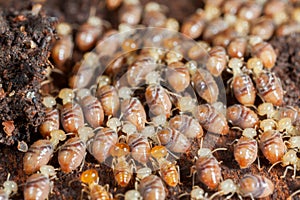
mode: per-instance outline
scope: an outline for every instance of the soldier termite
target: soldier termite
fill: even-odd
[[[159,170],[160,168],[159,172],[162,178],[167,184],[168,185],[172,187],[176,187],[179,182],[180,176],[179,172],[179,168],[176,164],[176,162],[172,162],[167,159],[168,152],[165,146],[156,146],[151,149],[151,156],[156,160]]]
[[[82,183],[87,184],[88,190],[89,190],[88,193],[91,199],[94,200],[99,199],[108,200],[112,200],[113,198],[112,194],[109,191],[108,185],[102,186],[98,184],[99,179],[98,172],[94,169],[88,169],[81,174],[80,179]]]

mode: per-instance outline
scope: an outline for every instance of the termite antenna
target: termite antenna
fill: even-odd
[[[216,148],[218,149],[213,149],[215,150],[211,151],[212,154],[217,151],[226,151],[228,149],[226,148]]]
[[[295,196],[300,193],[300,189],[298,190],[297,190],[290,195],[287,199],[288,200],[292,200],[294,196]]]
[[[282,162],[283,161],[278,161],[276,162],[269,168],[268,173],[270,173],[271,169],[278,164]]]

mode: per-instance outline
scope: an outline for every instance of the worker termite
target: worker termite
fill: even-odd
[[[171,114],[172,102],[171,104],[170,98],[168,94],[166,89],[159,85],[160,77],[158,73],[159,72],[154,71],[149,73],[146,77],[146,83],[149,84],[146,89],[145,94],[146,101],[149,107],[150,112],[155,116],[162,115],[162,114],[166,115],[166,118],[169,118]]]
[[[224,115],[216,110],[214,107],[209,104],[200,104],[196,109],[194,116],[199,122],[203,128],[210,132],[219,134],[224,135],[228,134],[229,130],[229,125],[228,127],[227,121]]]
[[[164,185],[162,181],[158,176],[154,175],[150,175],[145,177],[140,181],[138,189],[144,200],[150,200],[154,199],[159,200],[164,200],[166,197],[166,193]]]
[[[198,157],[196,161],[196,163],[193,167],[193,168],[197,173],[198,179],[210,189],[213,190],[217,188],[220,183],[222,179],[221,168],[219,163],[215,157],[213,156],[213,152],[214,152],[222,149],[216,149],[212,151],[206,148],[202,148],[198,150]]]
[[[245,38],[241,37],[242,38],[236,38],[231,41],[227,48],[228,55],[232,58],[243,58],[246,52],[247,48],[247,40]]]
[[[88,169],[81,174],[80,179],[82,183],[86,184],[85,187],[88,187],[88,193],[91,200],[95,200],[99,199],[106,200],[112,200],[113,198],[112,194],[109,192],[109,188],[108,185],[102,186],[98,184],[99,178],[98,172],[94,169]]]
[[[264,102],[266,103],[262,103],[257,107],[257,111],[258,115],[262,116],[266,115],[268,119],[273,119],[276,114],[276,109],[275,111],[274,107],[272,103],[270,103]]]
[[[224,2],[220,1],[216,1],[210,2],[212,1],[207,1],[205,4],[204,10],[205,14],[205,18],[209,21],[210,21],[219,17],[220,17],[221,13],[221,4]]]
[[[297,129],[296,127],[292,125],[292,121],[291,118],[287,117],[283,118],[282,118],[278,120],[277,125],[277,130],[289,136],[297,135]]]
[[[176,187],[179,182],[180,177],[179,173],[179,169],[175,162],[173,162],[169,161],[166,157],[168,152],[165,146],[156,146],[151,149],[151,156],[156,160],[159,170],[159,172],[162,178],[167,184],[168,185],[172,187]]]
[[[271,0],[273,1],[269,1],[265,3],[264,10],[264,14],[268,16],[273,16],[275,14],[274,11],[275,10],[279,11],[280,12],[285,9],[286,9],[286,6],[284,2],[276,0]]]
[[[252,35],[256,35],[260,37],[264,40],[269,40],[273,34],[275,29],[275,26],[272,19],[268,18],[261,18],[255,23],[254,24],[251,28],[251,33]]]
[[[286,148],[282,138],[278,130],[264,130],[264,131],[260,136],[259,146],[263,154],[271,164],[273,164],[281,160],[285,153]]]
[[[91,126],[92,128],[96,128],[102,125],[103,124],[104,116],[104,112],[101,104],[99,100],[95,97],[91,95],[89,90],[85,89],[79,89],[77,93],[77,97],[79,98],[79,102],[82,108],[84,116],[86,120]]]
[[[123,0],[123,3],[119,11],[119,22],[122,23],[126,23],[131,25],[135,25],[139,23],[141,19],[142,13],[142,6],[139,0]]]
[[[149,27],[162,27],[165,25],[167,18],[165,14],[167,9],[163,6],[155,2],[150,2],[145,5],[143,20],[142,23],[143,24]]]
[[[286,124],[289,120],[291,124],[287,126],[290,126],[291,129],[291,125],[297,126],[299,124],[300,120],[299,116],[300,111],[293,107],[289,106],[284,107],[280,107],[277,109],[275,109],[272,103],[263,103],[259,105],[257,109],[259,115],[262,116],[266,115],[268,119],[274,119],[278,121],[285,121]],[[287,124],[285,125],[286,127],[287,125]]]
[[[109,128],[103,128],[98,131],[97,131],[95,135],[87,141],[87,148],[90,154],[93,155],[96,160],[101,163],[105,161],[110,155],[110,148],[117,143],[118,139],[118,134],[113,130]]]
[[[113,157],[112,165],[115,181],[122,187],[126,187],[131,179],[133,175],[134,164],[133,163],[131,159],[128,163],[127,158],[130,152],[130,147],[125,143],[117,143],[110,149],[110,153]]]
[[[250,21],[255,19],[259,17],[261,15],[262,11],[262,6],[258,4],[255,2],[245,2],[240,8],[238,12],[238,16],[243,19]]]
[[[63,105],[70,102],[73,102],[75,95],[74,91],[70,88],[64,88],[60,90],[58,96],[62,101],[63,103]],[[52,100],[51,98],[49,99],[44,99],[47,100]],[[50,103],[51,102],[47,103],[50,107]],[[53,103],[55,102],[51,103],[51,104],[55,104]]]
[[[106,125],[109,129],[110,128],[116,132],[119,132],[122,126],[122,123],[120,119],[115,117],[112,117],[108,119],[106,123]]]
[[[259,119],[256,113],[250,109],[245,106],[239,104],[235,104],[227,108],[227,112],[226,116],[228,120],[233,126],[237,126],[243,129],[248,128],[254,128],[259,123]]]
[[[52,157],[55,149],[60,140],[61,141],[66,140],[66,136],[63,130],[55,130],[50,132],[50,136],[51,136],[50,140],[41,139],[43,140],[38,140],[31,145],[28,150],[25,154],[23,158],[23,169],[26,174],[31,174],[39,170],[41,166],[46,165]]]
[[[248,174],[243,177],[240,180],[238,184],[235,184],[232,179],[227,179],[221,182],[218,189],[218,192],[214,193],[209,199],[211,200],[218,196],[222,196],[227,195],[226,199],[231,199],[232,195],[233,196],[236,192],[240,199],[242,199],[242,197],[251,197],[251,199],[257,198],[261,198],[266,197],[273,193],[274,188],[274,184],[268,179],[267,178],[262,176]]]
[[[183,115],[177,115],[173,117],[169,120],[169,127],[174,129],[185,135],[188,138],[199,138],[203,136],[203,131],[202,127],[197,120],[190,116],[185,114],[181,114]]]
[[[24,189],[24,199],[27,200],[36,199],[41,200],[48,199],[48,196],[53,186],[50,180],[52,178],[56,177],[56,173],[54,168],[52,167],[54,166],[45,165],[40,168],[40,173],[36,173],[27,178]]]
[[[72,57],[73,49],[74,44],[72,40],[72,29],[70,24],[64,23],[59,23],[57,26],[57,31],[59,38],[60,39],[56,41],[55,44],[52,49],[51,57],[52,57],[54,62],[59,69],[64,69],[64,67],[63,67],[66,61]]]
[[[225,48],[228,47],[228,46],[232,40],[233,40],[238,36],[237,32],[233,29],[231,28],[229,28],[227,29],[215,36],[214,37],[213,42],[212,40],[212,45],[215,46],[221,46]],[[234,19],[226,19],[225,17],[225,22],[229,24],[234,24],[235,22],[235,17],[232,18]],[[228,51],[230,50],[226,49],[228,53]],[[229,18],[231,17],[226,17]]]
[[[83,55],[83,59],[75,64],[75,66],[73,67],[71,75],[68,81],[69,86],[72,88],[83,88],[88,86],[95,75],[95,70],[100,66],[99,55],[92,51],[88,52]]]
[[[60,148],[58,154],[58,160],[61,170],[66,173],[70,173],[83,163],[86,153],[86,143],[88,139],[94,136],[93,130],[91,128],[87,127],[80,127],[78,131],[78,136],[73,137],[67,140]]]
[[[180,112],[180,114],[187,113],[193,113],[195,108],[196,108],[197,103],[197,99],[195,95],[195,94],[192,96],[188,94],[189,95],[183,96],[181,96],[177,97],[177,102],[175,103],[176,107]]]
[[[176,49],[176,47],[179,47],[180,39],[175,37],[176,38],[172,38],[174,37],[164,40],[164,46],[168,47],[175,50],[169,50],[171,51],[166,52],[164,60],[168,65],[179,62],[178,65],[181,65],[181,63],[180,63],[183,59],[183,55],[181,51]]]
[[[142,84],[145,79],[146,75],[152,71],[157,67],[156,60],[153,56],[146,54],[140,54],[135,60],[128,68],[126,75],[127,80],[129,85],[133,87],[135,87],[139,85],[140,84]]]
[[[234,194],[239,192],[238,190],[238,186],[234,183],[232,179],[227,179],[223,181],[219,184],[218,191],[211,196],[210,195],[209,200],[211,200],[218,196],[222,196],[229,195],[225,197],[227,198],[225,199],[230,199]]]
[[[190,75],[188,70],[184,64],[184,63],[177,61],[179,62],[174,62],[168,65],[166,72],[166,77],[168,82],[174,90],[178,93],[178,92],[182,92],[189,86],[190,82]]]
[[[234,31],[236,32],[238,36],[245,37],[249,34],[250,28],[250,24],[251,26],[250,22],[245,19],[243,19],[238,17],[235,19],[235,23],[232,24],[233,26]]]
[[[292,16],[291,11],[284,2],[283,2],[275,0],[267,2],[266,1],[265,11],[266,15],[270,16],[274,23],[277,27],[281,25],[290,22],[288,21],[295,22],[292,20],[290,20]],[[276,12],[273,11],[276,10]]]
[[[113,77],[117,75],[120,71],[122,67],[126,60],[125,55],[122,55],[121,51],[119,51],[119,47],[121,46],[121,41],[119,40],[119,36],[120,36],[118,31],[114,29],[111,29],[104,33],[105,34],[101,38],[97,43],[95,49],[99,57],[100,62],[102,66],[106,66],[105,69],[105,74],[109,74]],[[112,55],[114,55],[113,59]]]
[[[238,187],[238,193],[243,197],[251,197],[252,199],[257,198],[261,198],[266,197],[272,194],[274,190],[274,184],[267,178],[263,176],[255,175],[251,175],[249,174],[244,176],[239,180]]]
[[[61,111],[61,123],[63,127],[66,132],[71,132],[76,133],[80,127],[84,126],[84,118],[82,110],[79,104],[75,103],[67,102],[69,103],[64,104]]]
[[[76,133],[78,129],[84,125],[84,115],[82,109],[79,104],[75,103],[73,99],[75,95],[72,89],[66,88],[65,88],[61,90],[60,91],[58,96],[63,100],[63,108],[62,106],[60,117],[63,128],[66,132],[69,132]]]
[[[278,111],[274,117],[275,118],[278,120],[284,118],[289,118],[291,119],[291,123],[295,126],[300,125],[300,111],[299,107],[285,106],[287,107],[281,107],[276,111]]]
[[[178,20],[174,18],[167,18],[164,25],[164,28],[169,29],[169,30],[179,32],[180,28],[180,25]]]
[[[75,169],[82,163],[85,156],[86,147],[84,142],[78,137],[74,137],[67,140],[59,150],[58,159],[61,169],[63,172],[68,173],[74,170]]]
[[[257,110],[259,115],[263,116],[266,115],[267,119],[261,121],[260,123],[260,127],[264,130],[264,129],[268,130],[277,129],[278,131],[287,133],[287,135],[295,135],[296,133],[296,128],[292,125],[293,121],[294,118],[295,120],[295,111],[287,107],[281,107],[278,109],[274,109],[274,107],[272,103],[263,103],[258,106]],[[276,123],[275,119],[276,120],[278,121]]]
[[[8,200],[9,198],[10,197],[17,193],[18,189],[18,186],[16,182],[15,181],[11,181],[9,180],[10,176],[10,175],[9,173],[7,179],[3,184],[3,188],[0,189],[0,199],[4,200]]]
[[[206,41],[212,41],[215,35],[216,35],[223,32],[224,31],[228,28],[228,23],[223,19],[225,18],[216,18],[207,23],[207,24],[203,32],[203,39]]]
[[[253,52],[251,52],[253,56],[259,58],[261,61],[264,67],[268,69],[271,69],[275,64],[277,57],[276,53],[273,47],[269,43],[265,42],[259,42],[255,44],[253,44],[251,51]]]
[[[94,16],[95,14],[95,10],[93,9],[91,9],[91,15],[85,23],[80,26],[75,39],[76,44],[80,50],[84,52],[89,50],[94,47],[94,46],[101,35],[103,31],[103,28],[104,22],[101,18]]]
[[[247,66],[253,69],[254,75],[254,80],[256,84],[256,87],[260,95],[266,103],[267,102],[274,104],[272,105],[278,106],[282,105],[283,101],[283,93],[284,95],[283,89],[281,83],[279,79],[275,74],[268,71],[263,70],[261,61],[257,58],[252,58],[248,60]]]
[[[281,163],[281,166],[286,167],[284,172],[281,178],[284,178],[286,176],[287,172],[289,169],[293,170],[293,173],[292,178],[295,179],[296,177],[296,171],[300,169],[297,168],[297,162],[299,162],[299,159],[297,155],[297,151],[293,149],[289,149],[282,157],[281,160],[278,161],[274,163],[273,164],[269,169],[268,172],[270,172],[273,167],[278,164]],[[291,165],[293,166],[288,166]]]
[[[131,155],[134,160],[140,163],[145,164],[148,162],[150,155],[150,150],[151,148],[149,142],[147,138],[142,136],[138,133],[132,133],[134,134],[130,134],[127,138],[127,142],[131,149]]]
[[[114,86],[110,85],[103,85],[102,87],[98,87],[96,91],[96,96],[100,101],[105,114],[105,115],[110,116],[116,116],[120,106],[120,101],[117,90]]]
[[[136,126],[137,130],[140,131],[144,129],[145,128],[145,124],[147,120],[146,117],[146,113],[144,108],[142,104],[138,98],[128,98],[130,99],[126,99],[121,102],[121,110],[123,121],[127,121],[131,123]]]
[[[207,52],[211,49],[210,45],[207,42],[201,41],[195,44],[188,50],[187,55],[190,59],[195,61],[202,60],[208,57],[208,56]],[[189,62],[187,62],[186,65],[187,66],[192,63],[196,63],[191,61]]]
[[[234,95],[235,97],[241,104],[246,105],[253,105],[255,101],[256,95],[256,90],[252,81],[252,80],[248,74],[242,72],[241,67],[243,66],[243,62],[239,59],[235,58],[231,58],[228,65],[233,71],[233,79],[231,85],[230,85],[233,90]]]
[[[148,138],[153,141],[153,142],[157,144],[159,143],[156,132],[157,132],[157,127],[161,126],[159,125],[153,124],[155,125],[151,125],[145,126],[145,128],[141,131],[141,135]],[[165,117],[164,118],[165,120]]]
[[[265,132],[265,131],[272,130],[276,130],[277,126],[277,122],[273,119],[263,119],[265,120],[261,120],[259,126],[261,130]]]
[[[168,149],[173,152],[178,153],[184,153],[190,148],[191,144],[191,143],[188,138],[177,130],[176,130],[172,128],[166,128],[159,131],[158,130],[157,136],[159,141],[161,145],[163,145]]]
[[[192,69],[190,72],[192,76],[191,81],[192,79],[192,84],[198,95],[203,99],[209,103],[213,103],[217,101],[219,94],[219,89],[217,84],[212,75],[206,70],[201,68],[197,68],[196,70]],[[191,65],[193,65],[192,62]]]
[[[207,70],[214,76],[216,77],[220,76],[223,71],[226,67],[227,61],[227,57],[225,48],[220,46],[215,46],[211,48],[211,50],[207,53],[209,53],[209,57],[207,61],[206,66]]]
[[[96,82],[96,86],[97,88],[101,88],[103,86],[112,84],[111,78],[109,76],[105,75],[101,75],[97,77]],[[94,90],[94,85],[92,86],[90,91]]]
[[[241,169],[248,168],[256,159],[257,158],[258,146],[256,139],[253,138],[256,136],[256,130],[253,128],[245,128],[242,133],[242,137],[239,138],[237,143],[234,146],[234,155],[235,159],[238,163]]]
[[[23,161],[23,170],[24,170],[26,174],[31,174],[39,170],[41,166],[42,166],[48,163],[50,159],[53,155],[54,149],[52,143],[48,140],[39,140],[37,141],[31,145],[27,152],[25,153]]]
[[[296,149],[300,150],[300,136],[293,136],[291,137],[290,137],[288,141],[285,141],[286,144],[289,149]]]
[[[202,9],[198,9],[195,13],[190,16],[187,20],[185,20],[182,26],[181,31],[184,34],[193,39],[198,38],[202,33],[204,29],[206,20],[204,11]]]
[[[59,112],[57,108],[53,108],[54,105],[56,105],[56,101],[55,101],[54,97],[49,96],[43,98],[43,103],[46,107],[46,112],[45,110],[46,115],[44,120],[42,124],[39,127],[39,131],[44,138],[46,138],[50,136],[50,132],[54,130],[58,130],[60,125],[60,121],[59,116],[60,116]]]

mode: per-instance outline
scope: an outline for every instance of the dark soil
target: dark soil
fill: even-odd
[[[236,182],[245,174],[250,173],[263,175],[270,179],[275,185],[275,191],[271,196],[263,199],[284,200],[293,192],[300,189],[300,179],[291,179],[292,174],[291,170],[285,178],[281,179],[284,169],[279,165],[273,168],[270,173],[267,172],[270,166],[267,160],[259,153],[262,168],[260,171],[255,162],[250,168],[241,170],[235,161],[232,152],[233,145],[229,145],[234,139],[240,137],[240,132],[231,131],[229,135],[220,137],[213,134],[207,134],[205,138],[204,147],[227,147],[228,151],[219,151],[214,154],[219,161],[222,161],[222,174],[224,179],[231,178]],[[286,95],[284,100],[286,105],[296,105],[300,106],[300,56],[299,52],[300,46],[300,35],[293,35],[284,37],[275,37],[270,41],[275,47],[278,56],[278,60],[274,68],[274,72],[281,78]],[[110,12],[104,9],[103,3],[98,4],[96,1],[88,0],[54,0],[46,2],[44,7],[48,15],[57,17],[60,20],[72,23],[75,27],[82,23],[87,19],[91,5],[98,5],[97,13],[101,16],[103,16],[115,26],[116,11]],[[16,181],[19,186],[19,192],[12,199],[23,199],[23,189],[27,176],[23,173],[22,166],[23,153],[18,151],[15,146],[10,147],[6,146],[2,146],[0,152],[0,183],[3,183],[6,179],[9,172],[11,175],[11,179]],[[79,169],[68,175],[58,171],[57,177],[54,181],[54,187],[49,199],[57,200],[74,199],[80,199],[83,188],[79,179],[81,172]],[[185,192],[189,193],[192,188],[192,177],[188,177],[190,174],[190,169],[193,164],[193,159],[199,146],[199,141],[194,141],[192,148],[187,154],[182,155],[178,163],[180,168],[181,184],[174,188],[167,187],[168,199],[178,199],[178,195]],[[118,194],[122,194],[129,189],[134,189],[134,181],[132,180],[128,187],[124,188],[118,187],[113,177],[112,169],[103,164],[99,165],[91,155],[87,154],[86,160],[83,169],[96,168],[100,175],[99,185],[109,184],[110,190],[114,195]],[[14,105],[16,109],[24,109],[21,105],[31,107],[35,103],[37,110],[41,110],[41,105],[40,101],[29,101],[24,98],[24,94],[31,91],[37,92],[39,89],[39,83],[40,79],[31,76],[30,80],[23,82],[27,87],[15,85],[15,90],[22,89],[23,93],[17,93],[12,97],[16,100],[6,100],[8,105]],[[196,7],[202,6],[201,1],[185,1],[177,0],[168,5],[171,15],[182,21],[187,16],[194,12]],[[29,59],[37,71],[46,68],[49,47],[48,43],[41,50]],[[42,118],[44,112],[36,112],[40,115],[32,118],[33,121],[25,121],[26,117],[21,116],[20,119],[15,121],[15,126],[25,126],[23,130],[30,130],[34,134],[36,125]],[[35,20],[35,24],[40,25],[44,31],[46,27],[51,27],[51,18],[40,16],[36,19],[33,17],[28,19]],[[4,1],[0,0],[0,5],[7,7],[13,5],[16,10],[26,7],[31,3],[19,3],[22,1]],[[7,54],[3,55],[2,48],[4,43],[1,35],[0,70],[2,75],[6,65],[11,62],[7,62]],[[13,37],[18,38],[19,31],[9,28],[0,28],[0,34],[4,31],[9,32]],[[75,49],[74,58],[70,66],[81,59],[82,54]],[[41,32],[36,37],[36,41],[41,41],[47,34],[52,35],[52,32]],[[23,55],[30,55],[30,52],[21,46],[15,45]],[[17,137],[29,140],[29,132],[22,131],[22,136],[18,133]],[[50,163],[50,164],[58,168],[57,155],[56,153]],[[205,188],[205,186],[198,181],[194,183],[203,188],[211,194],[213,193]],[[3,141],[7,144],[13,143],[13,141],[6,138]],[[6,107],[1,108],[1,117],[6,111]],[[160,0],[156,2],[166,3],[171,1]],[[4,83],[3,87],[6,92],[8,85]],[[2,118],[1,120],[12,120],[9,118]],[[83,194],[83,199],[87,199],[87,195]],[[188,195],[181,199],[189,199]],[[16,15],[11,13],[4,16]],[[18,62],[24,64],[22,59]],[[238,199],[236,194],[233,199]],[[57,79],[63,79],[59,75]],[[37,42],[39,48],[41,43]],[[20,105],[16,103],[25,102]],[[296,197],[293,199],[300,199],[300,197]],[[29,144],[35,141],[32,139]],[[35,71],[34,74],[41,73]],[[143,0],[144,3],[149,0]],[[46,29],[49,31],[53,29]]]
[[[295,106],[300,106],[300,90],[299,92],[300,79],[300,34],[296,33],[298,34],[293,34],[288,36],[282,37],[274,37],[271,41],[271,43],[274,47],[278,55],[279,55],[274,69],[275,73],[280,76],[283,87],[286,92],[284,97],[285,104]]]
[[[54,26],[55,18],[51,17],[47,17],[43,14],[33,15],[30,11],[2,10],[1,8],[0,13],[0,77],[0,88],[1,92],[0,99],[0,111],[1,109],[0,119],[1,123],[0,128],[0,142],[9,145],[13,144],[17,141],[30,141],[30,134],[37,131],[37,126],[43,121],[44,111],[39,91],[41,83],[46,78],[46,69],[50,64],[48,60],[51,41],[54,36]],[[11,128],[11,130],[6,129]]]

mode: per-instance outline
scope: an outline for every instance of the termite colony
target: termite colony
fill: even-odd
[[[54,43],[51,55],[54,69],[49,70],[49,76],[43,86],[43,103],[46,108],[46,118],[38,128],[42,138],[31,144],[24,154],[23,168],[28,177],[23,190],[25,199],[46,199],[58,178],[75,172],[81,175],[70,182],[70,187],[76,182],[82,185],[81,198],[100,199],[122,198],[127,199],[163,199],[172,198],[212,199],[221,197],[228,198],[262,198],[281,193],[274,182],[276,178],[269,175],[273,168],[281,168],[282,173],[279,178],[290,178],[297,180],[300,169],[300,109],[295,105],[285,105],[283,88],[280,80],[272,70],[276,63],[277,55],[269,40],[274,35],[280,36],[300,31],[300,8],[293,8],[293,0],[288,3],[277,0],[267,1],[260,0],[254,1],[232,0],[205,1],[204,7],[198,9],[181,23],[177,19],[168,17],[168,7],[151,1],[144,6],[137,0],[105,0],[107,9],[118,12],[119,24],[114,30],[109,22],[97,16],[92,8],[87,21],[76,28],[66,22],[59,22],[57,26],[58,40]],[[68,83],[62,88],[57,87],[51,74],[57,73],[65,77]],[[15,186],[6,184],[0,195],[8,196],[16,193]],[[79,51],[82,55],[82,59],[71,66],[73,51]],[[111,167],[109,174],[113,176],[112,180],[105,180],[103,168],[104,164]],[[234,179],[229,168],[234,166],[238,174],[247,174]],[[289,195],[281,198],[295,198],[299,193],[296,187]],[[54,169],[48,162],[57,164]],[[224,155],[232,160],[223,160]],[[223,78],[226,88],[222,88]],[[253,165],[258,169],[252,171]],[[261,164],[255,165],[256,160]],[[215,141],[206,138],[215,138]]]

